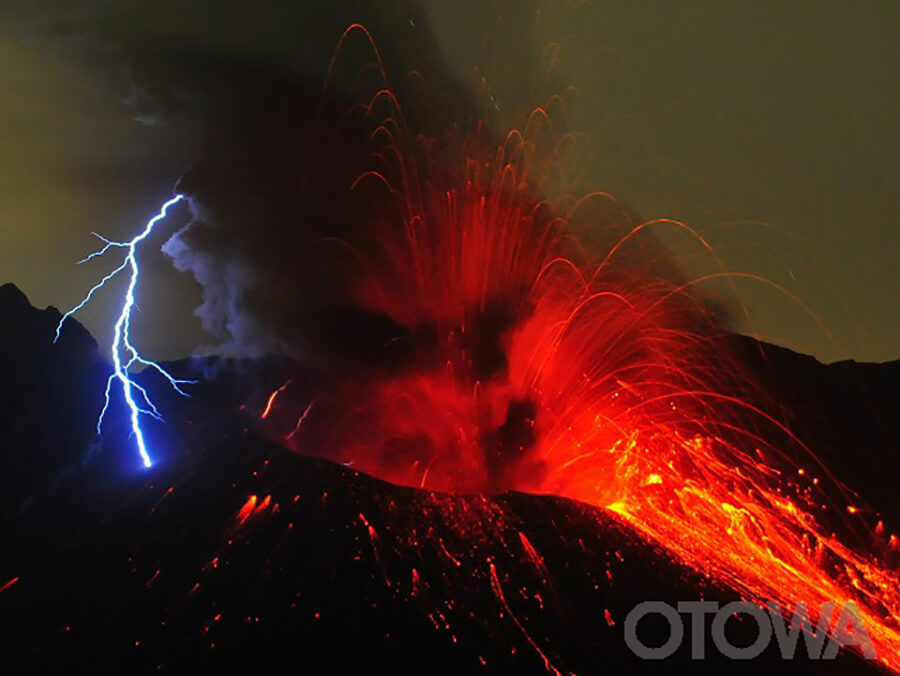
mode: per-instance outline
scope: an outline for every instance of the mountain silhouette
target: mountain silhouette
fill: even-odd
[[[137,377],[154,395],[168,421],[146,426],[157,465],[140,470],[120,401],[114,396],[102,439],[94,429],[110,369],[89,333],[76,320],[68,320],[57,344],[52,343],[59,311],[35,309],[13,284],[0,286],[0,458],[0,638],[6,673],[277,673],[390,671],[396,673],[707,673],[792,673],[807,668],[825,674],[877,673],[875,667],[846,652],[833,661],[810,663],[801,649],[796,661],[782,661],[774,645],[755,661],[732,662],[710,651],[704,661],[691,661],[688,644],[665,663],[637,659],[623,641],[623,617],[641,600],[735,600],[737,595],[677,562],[609,512],[561,498],[512,492],[494,496],[448,495],[392,485],[333,463],[293,453],[265,439],[255,408],[290,367],[284,360],[189,359],[166,365],[178,376],[197,380],[189,400],[169,392],[152,372]],[[900,364],[825,364],[791,351],[731,336],[768,389],[779,394],[779,411],[831,467],[876,507],[887,524],[900,513],[894,488],[900,425],[896,411]],[[753,641],[753,629],[734,627],[734,643]],[[662,644],[668,633],[664,625],[646,628]]]

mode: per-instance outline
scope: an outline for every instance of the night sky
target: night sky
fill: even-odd
[[[227,113],[262,79],[320,81],[342,28],[358,19],[370,27],[390,62],[438,74],[459,87],[471,86],[478,66],[494,86],[495,105],[512,116],[540,102],[529,95],[549,43],[561,45],[552,86],[578,88],[571,126],[586,132],[595,151],[587,171],[592,186],[611,192],[641,218],[680,218],[706,234],[730,269],[757,273],[786,288],[816,314],[831,336],[787,297],[761,285],[742,281],[734,291],[721,285],[705,291],[731,311],[733,327],[828,361],[846,358],[879,362],[900,357],[900,231],[894,222],[900,212],[900,92],[898,88],[900,6],[896,3],[776,0],[749,3],[596,1],[514,2],[455,1],[310,3],[104,0],[61,2],[5,0],[0,8],[0,148],[0,282],[16,282],[37,306],[71,307],[110,263],[74,264],[94,248],[91,230],[115,238],[136,232],[198,156]],[[142,250],[145,265],[134,332],[148,356],[173,359],[211,341],[192,312],[201,301],[197,282],[176,270],[158,248],[186,219],[184,214]],[[102,341],[107,341],[114,300],[109,293],[78,317]],[[704,272],[693,251],[662,230],[658,232],[690,275]],[[740,301],[746,304],[751,320],[741,319]]]

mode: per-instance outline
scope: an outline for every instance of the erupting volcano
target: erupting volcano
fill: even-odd
[[[703,235],[677,220],[640,221],[608,193],[588,190],[578,167],[583,138],[568,129],[566,94],[556,94],[513,125],[495,103],[485,78],[468,108],[417,72],[394,85],[370,33],[357,23],[344,32],[330,66],[321,99],[298,115],[295,97],[274,103],[252,141],[263,162],[238,143],[193,165],[176,187],[194,217],[163,246],[177,268],[192,273],[203,288],[205,325],[249,364],[264,363],[278,383],[261,394],[242,389],[240,407],[222,403],[216,414],[239,420],[222,438],[252,439],[330,462],[315,509],[354,491],[327,483],[345,480],[351,469],[405,488],[381,507],[404,525],[390,533],[371,517],[371,502],[352,503],[352,526],[392,595],[402,586],[392,575],[408,550],[408,598],[429,599],[454,579],[444,573],[424,582],[422,546],[463,575],[477,558],[503,618],[510,618],[549,673],[560,673],[542,638],[533,637],[515,594],[544,608],[545,598],[497,572],[505,564],[492,547],[517,551],[542,582],[554,574],[551,561],[526,534],[527,527],[557,529],[534,510],[512,507],[521,493],[578,501],[694,575],[754,603],[777,602],[788,617],[799,603],[812,609],[854,601],[881,665],[900,674],[900,542],[876,512],[794,428],[776,393],[760,380],[702,290],[709,281],[764,284],[796,300],[797,312],[810,312],[786,290],[761,276],[727,269]],[[202,420],[204,382],[196,367],[161,366],[140,356],[128,332],[137,276],[136,245],[150,230],[139,238],[105,247],[127,248],[133,272],[112,351],[147,471],[153,473],[137,418],[144,403],[176,420],[189,445],[218,423]],[[194,603],[229,552],[256,538],[273,543],[265,574],[290,568],[278,562],[308,496],[283,472],[265,494],[236,478],[228,487],[242,501],[217,510],[210,524],[228,511],[226,541],[204,562],[185,598],[165,598],[162,615]],[[668,228],[688,240],[712,271],[686,278],[653,235]],[[150,523],[193,489],[152,476],[137,502]],[[167,568],[153,552],[127,561],[142,593],[166,582]],[[171,386],[196,380],[199,403],[148,397],[148,379],[161,373]],[[263,445],[251,460],[234,460],[230,475],[264,475],[271,459]],[[426,614],[437,631],[451,631],[448,616],[465,604],[454,597]],[[203,641],[209,642],[223,616],[218,600],[203,609]],[[351,43],[371,56],[372,63],[360,69],[344,52]],[[29,580],[0,578],[0,594],[12,596]],[[109,386],[106,380],[105,425],[118,414]],[[289,521],[277,538],[265,529],[281,517]],[[604,610],[603,622],[612,628],[621,619]],[[613,577],[610,564],[589,574]],[[266,135],[280,123],[291,135]],[[261,619],[250,614],[239,621],[251,627]],[[130,352],[120,369],[121,340]],[[138,364],[152,367],[140,375],[128,371]],[[218,372],[212,360],[198,370]],[[350,72],[338,87],[335,73]],[[470,540],[474,555],[460,554]]]
[[[564,118],[566,102],[555,96],[496,146],[490,145],[487,121],[457,122],[432,137],[411,130],[372,43],[382,87],[354,113],[369,126],[367,163],[350,182],[348,197],[360,217],[349,236],[310,237],[308,247],[317,249],[316,288],[330,288],[341,305],[383,320],[401,358],[330,372],[316,393],[290,380],[269,395],[263,417],[271,437],[299,452],[323,456],[393,483],[453,493],[492,493],[511,490],[565,496],[614,512],[636,530],[695,569],[760,602],[776,600],[783,608],[855,600],[883,664],[900,671],[900,580],[888,560],[898,541],[878,526],[881,551],[854,548],[869,540],[852,498],[784,423],[758,406],[760,393],[694,289],[709,279],[754,277],[723,269],[702,278],[683,280],[660,266],[660,251],[645,240],[652,228],[679,228],[694,235],[698,249],[715,261],[714,250],[685,224],[666,220],[638,223],[607,194],[597,192],[574,198],[565,173],[569,148],[579,137],[557,132],[553,116]]]

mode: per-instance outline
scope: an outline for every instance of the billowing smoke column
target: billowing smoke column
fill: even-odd
[[[550,390],[539,395],[537,377],[569,378],[562,364],[546,361],[538,373],[529,350],[549,350],[552,342],[567,364],[604,376],[597,384],[615,388],[657,368],[677,337],[688,344],[665,359],[689,362],[692,337],[715,334],[714,318],[684,284],[643,226],[634,231],[630,215],[606,193],[571,198],[580,188],[571,157],[579,152],[580,138],[560,130],[566,103],[557,96],[505,137],[497,134],[496,108],[478,106],[490,97],[487,89],[467,97],[442,83],[433,91],[417,75],[389,88],[381,61],[340,78],[341,58],[334,60],[324,93],[274,88],[260,94],[210,141],[210,151],[185,174],[177,188],[190,196],[194,219],[163,246],[178,268],[192,273],[204,289],[204,303],[198,311],[206,327],[233,353],[256,355],[280,351],[293,356],[306,372],[291,390],[316,384],[311,411],[291,440],[310,449],[327,447],[331,457],[399,482],[457,491],[498,490],[538,479],[546,470],[537,455],[535,419]],[[560,328],[570,326],[553,339],[544,334],[546,325]],[[635,369],[628,379],[617,371],[625,365]],[[398,100],[413,101],[412,117]],[[298,416],[311,402],[312,396],[299,403]],[[673,368],[655,378],[673,378]]]
[[[900,671],[900,579],[882,559],[850,549],[836,531],[858,533],[860,523],[847,523],[845,490],[783,423],[755,403],[761,396],[731,353],[714,316],[694,291],[704,280],[751,276],[719,270],[699,279],[683,280],[647,236],[651,226],[676,228],[693,236],[698,250],[718,265],[704,238],[677,222],[637,223],[606,193],[580,193],[570,160],[582,147],[577,136],[564,131],[566,101],[554,96],[503,137],[495,137],[487,114],[466,114],[479,106],[422,98],[422,77],[390,87],[376,50],[374,65],[360,70],[354,86],[370,91],[350,106],[327,85],[324,101],[304,108],[307,97],[275,96],[246,118],[251,133],[218,138],[217,151],[189,171],[178,188],[192,197],[196,218],[164,246],[180,269],[191,271],[204,287],[203,320],[236,350],[263,353],[277,349],[297,359],[297,373],[268,397],[263,418],[272,437],[301,452],[325,456],[390,481],[442,491],[523,490],[567,496],[610,510],[683,561],[757,601],[777,600],[783,608],[855,600],[882,662]],[[412,121],[400,99],[427,113]],[[448,122],[446,110],[462,111]]]
[[[83,263],[104,255],[113,249],[124,249],[126,254],[122,263],[90,289],[82,301],[62,316],[55,332],[54,343],[59,340],[63,326],[67,319],[77,312],[93,299],[94,294],[128,269],[130,274],[119,314],[114,325],[114,333],[110,351],[114,371],[107,380],[104,405],[97,420],[97,435],[101,434],[104,418],[110,404],[111,387],[118,380],[129,412],[131,427],[142,463],[148,469],[153,463],[146,445],[141,425],[141,416],[147,415],[162,421],[162,416],[145,389],[132,378],[132,369],[138,367],[151,368],[164,377],[175,391],[184,396],[189,395],[180,387],[192,381],[176,379],[157,363],[143,357],[133,343],[130,334],[131,313],[135,302],[135,294],[140,274],[136,252],[138,245],[151,235],[155,226],[167,216],[169,209],[184,199],[183,195],[177,195],[163,204],[159,212],[149,220],[142,231],[130,240],[121,242],[109,240],[98,234],[94,233],[97,238],[104,242],[104,246],[81,261]]]

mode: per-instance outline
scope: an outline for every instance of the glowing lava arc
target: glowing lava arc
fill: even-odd
[[[408,127],[401,103],[388,82],[376,47],[367,29],[355,24],[344,33],[361,32],[370,45],[380,78],[359,111],[371,131],[365,161],[349,183],[347,220],[364,229],[341,232],[334,264],[322,265],[316,288],[344,288],[351,303],[370,315],[386,317],[412,337],[431,331],[428,341],[411,343],[405,368],[363,370],[364,378],[339,375],[315,396],[341,403],[304,410],[292,432],[269,414],[272,405],[289,404],[271,393],[263,417],[275,438],[301,453],[315,453],[392,483],[451,493],[496,493],[512,490],[571,498],[614,513],[638,533],[699,573],[762,605],[774,600],[783,608],[854,602],[883,665],[900,675],[900,576],[896,566],[897,538],[877,533],[874,547],[855,549],[845,542],[871,543],[866,522],[849,523],[844,515],[860,511],[851,492],[780,418],[781,403],[758,382],[695,287],[712,279],[743,279],[765,284],[786,295],[821,325],[800,300],[772,282],[748,272],[729,272],[705,238],[685,224],[667,219],[637,223],[607,192],[582,192],[581,178],[567,169],[569,148],[578,143],[550,115],[565,105],[539,107],[500,139],[485,131],[504,127],[487,122],[453,124],[436,135]],[[694,241],[713,272],[685,280],[664,249],[638,235],[656,224],[677,228]],[[800,483],[810,461],[824,480]],[[492,572],[492,585],[502,607],[503,593]],[[353,263],[340,263],[347,250]]]
[[[135,300],[134,295],[140,272],[136,256],[137,245],[149,236],[158,222],[167,217],[169,208],[187,198],[179,194],[164,203],[158,213],[148,221],[142,232],[129,241],[121,242],[109,240],[96,233],[91,233],[105,243],[102,248],[78,262],[83,263],[107,253],[112,248],[126,249],[127,253],[123,262],[93,287],[89,291],[81,302],[62,316],[56,329],[54,343],[58,342],[64,322],[88,303],[96,292],[129,267],[131,273],[121,310],[114,327],[114,336],[111,347],[111,354],[114,370],[107,380],[104,405],[97,420],[97,432],[100,436],[103,421],[110,402],[110,391],[114,380],[119,380],[123,394],[130,411],[131,426],[143,465],[149,469],[152,463],[140,425],[140,415],[149,415],[158,420],[163,419],[146,390],[131,378],[130,370],[135,365],[152,368],[165,377],[174,390],[182,396],[189,396],[180,386],[194,381],[176,379],[157,363],[143,357],[131,342],[130,333],[131,314]],[[135,391],[139,394],[139,400],[135,400]]]

